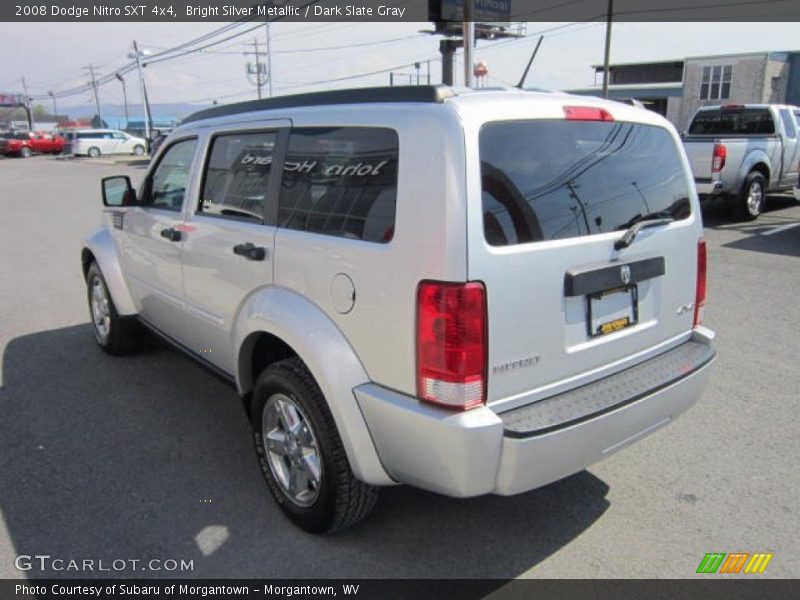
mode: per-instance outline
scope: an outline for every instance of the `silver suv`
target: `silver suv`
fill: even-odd
[[[137,191],[126,176],[102,180],[105,226],[88,238],[81,254],[95,336],[101,348],[112,355],[138,350],[144,329],[157,334],[236,385],[253,424],[256,450],[270,490],[287,516],[306,531],[328,532],[355,524],[374,507],[379,486],[403,483],[455,497],[524,492],[575,473],[670,422],[698,399],[714,360],[713,333],[701,325],[706,263],[700,210],[689,167],[674,128],[657,114],[624,104],[554,93],[455,90],[442,86],[335,91],[215,107],[190,116],[166,141]]]

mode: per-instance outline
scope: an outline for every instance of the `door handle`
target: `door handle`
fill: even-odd
[[[240,244],[233,247],[233,253],[251,260],[258,261],[263,261],[267,255],[265,247],[256,246],[249,242]]]
[[[167,229],[162,229],[160,233],[161,237],[168,239],[169,241],[176,242],[181,241],[182,237],[181,235],[181,231],[177,230],[173,228],[165,228]]]

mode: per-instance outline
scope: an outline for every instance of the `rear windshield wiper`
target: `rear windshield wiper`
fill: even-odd
[[[638,234],[642,229],[664,225],[672,222],[676,219],[670,215],[669,211],[662,211],[645,215],[639,215],[620,228],[621,229],[627,227],[627,229],[622,237],[614,243],[614,249],[618,251],[628,247],[632,244]]]

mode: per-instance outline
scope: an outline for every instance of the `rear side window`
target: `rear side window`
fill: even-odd
[[[626,229],[642,218],[668,216],[678,220],[690,216],[689,188],[682,161],[672,136],[663,128],[632,123],[552,120],[533,120],[489,123],[481,129],[480,148],[484,234],[489,245],[501,246],[590,235]]]
[[[772,115],[768,109],[762,108],[723,108],[721,109],[703,110],[696,114],[690,126],[688,133],[692,135],[740,135],[775,134],[775,125]]]
[[[398,136],[393,130],[382,128],[356,127],[338,127],[334,128],[300,128],[292,130],[283,169],[279,206],[278,225],[286,228],[381,243],[390,242],[394,233],[395,210],[397,190]]]
[[[266,208],[268,188],[276,139],[275,132],[259,132],[257,133],[241,133],[219,136],[214,140],[206,170],[198,212],[205,215],[251,219],[263,223]]]

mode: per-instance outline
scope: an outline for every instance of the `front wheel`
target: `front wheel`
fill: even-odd
[[[145,150],[144,146],[138,144],[134,147],[133,152],[135,156],[143,156],[145,152]]]
[[[142,332],[138,322],[130,318],[123,317],[118,314],[101,271],[94,261],[87,271],[87,291],[90,314],[96,340],[101,349],[111,355],[122,355],[131,353],[140,349],[142,341]]]
[[[252,400],[252,415],[256,450],[264,476],[275,500],[288,518],[301,528],[312,533],[327,533],[350,527],[366,517],[377,502],[378,489],[361,482],[352,473],[340,436],[321,391],[305,365],[299,358],[290,358],[274,364],[261,373],[255,385]]]
[[[748,221],[752,221],[758,218],[763,211],[766,200],[767,181],[763,174],[754,170],[747,177],[740,193],[736,206],[736,214],[741,220]]]

